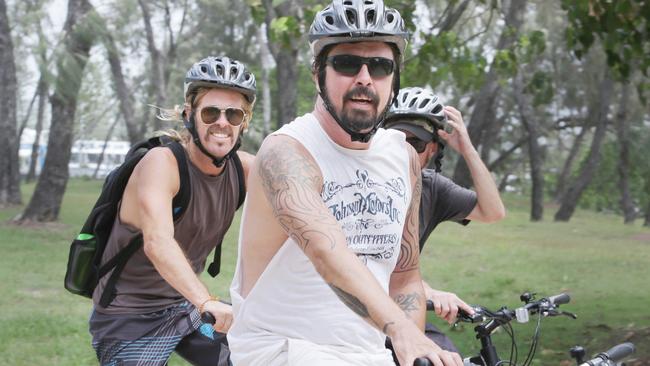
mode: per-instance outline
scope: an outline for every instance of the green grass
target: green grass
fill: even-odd
[[[650,302],[650,230],[639,225],[626,226],[618,216],[578,211],[570,223],[553,223],[550,219],[556,208],[546,207],[547,222],[529,223],[526,198],[506,197],[509,217],[494,226],[474,223],[466,227],[450,223],[442,224],[430,239],[423,253],[422,270],[425,277],[434,287],[456,293],[468,302],[495,308],[505,305],[512,308],[519,305],[519,293],[528,290],[547,296],[567,290],[572,296],[572,303],[562,307],[579,315],[577,320],[561,317],[543,319],[540,343],[535,365],[554,365],[568,358],[568,348],[579,343],[592,352],[600,351],[618,342],[629,340],[637,344],[637,358],[649,363],[650,315],[646,305]],[[96,365],[87,328],[87,319],[91,309],[91,301],[68,293],[62,287],[69,242],[75,235],[100,189],[101,182],[72,180],[69,184],[61,215],[61,222],[40,227],[16,227],[6,222],[20,212],[21,207],[0,209],[0,365]],[[224,243],[222,274],[215,280],[204,274],[203,279],[215,294],[226,298],[236,253],[238,217]],[[444,323],[434,318],[435,324],[446,330],[465,354],[478,351],[478,344],[469,325],[451,329]],[[531,324],[513,324],[519,341],[520,362],[524,359],[528,340],[534,328]],[[506,335],[502,331],[494,336],[503,357],[509,348]],[[33,185],[23,186],[25,203],[33,189]],[[174,356],[170,365],[185,365],[181,359]]]

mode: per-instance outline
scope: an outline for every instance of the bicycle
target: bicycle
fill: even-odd
[[[615,366],[620,365],[620,361],[626,358],[635,352],[635,347],[633,343],[627,342],[615,346],[604,352],[598,354],[592,359],[584,362],[585,350],[582,346],[576,346],[570,349],[570,356],[575,359],[578,366]]]
[[[535,354],[539,338],[541,321],[543,317],[564,315],[575,319],[576,315],[572,313],[558,310],[558,306],[570,302],[570,296],[564,293],[534,301],[534,293],[526,292],[519,297],[526,304],[512,311],[505,306],[496,311],[492,311],[482,306],[473,306],[474,314],[470,315],[460,309],[456,323],[463,322],[478,324],[474,329],[477,338],[481,343],[481,348],[477,356],[468,357],[463,360],[465,366],[484,366],[517,365],[518,353],[511,321],[516,319],[520,323],[527,323],[530,319],[530,315],[538,315],[537,324],[530,348],[522,366],[530,365]],[[510,360],[501,360],[491,338],[492,333],[499,328],[503,328],[511,339]],[[420,358],[416,360],[415,366],[432,366],[428,359]],[[427,310],[433,310],[433,303],[427,302]]]

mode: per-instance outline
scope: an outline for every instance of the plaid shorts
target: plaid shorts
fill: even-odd
[[[183,302],[160,311],[146,314],[102,314],[94,310],[89,320],[90,332],[93,338],[92,344],[101,365],[109,366],[126,365],[143,365],[151,366],[166,365],[171,354],[182,339],[196,330],[204,328],[198,312],[195,307],[187,302]]]

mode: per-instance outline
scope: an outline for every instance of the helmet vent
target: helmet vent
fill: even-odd
[[[246,73],[244,77],[246,81],[250,80],[250,74],[248,73]]]
[[[408,106],[408,108],[413,108],[413,107],[415,104],[417,100],[416,99],[412,99]]]
[[[348,0],[344,1],[343,4],[347,6],[351,6],[352,5],[352,1]]]
[[[396,19],[394,19],[394,15],[389,13],[388,15],[387,13],[386,19],[388,23],[394,23],[392,22]]]
[[[332,16],[328,15],[325,17],[325,21],[330,25],[334,25],[334,20]]]
[[[429,102],[431,100],[427,99],[425,99],[421,101],[418,107],[420,109],[424,108]]]
[[[202,73],[207,73],[208,70],[206,66],[205,65],[201,65],[200,69]]]
[[[432,113],[436,114],[440,112],[442,109],[443,108],[441,104],[437,104],[434,108],[432,112]]]
[[[375,19],[375,11],[373,10],[369,10],[366,15],[367,22],[370,23],[374,23]],[[368,3],[367,1],[366,4]]]
[[[222,65],[216,65],[216,74],[221,77],[223,77],[224,73],[224,70]]]
[[[237,68],[234,66],[230,68],[230,78],[235,78],[237,75]]]
[[[356,16],[354,12],[350,10],[346,10],[346,17],[349,24],[356,24]]]

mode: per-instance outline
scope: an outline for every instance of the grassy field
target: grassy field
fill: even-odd
[[[545,223],[528,222],[527,198],[507,197],[508,218],[494,226],[474,223],[465,228],[455,224],[442,224],[424,249],[421,271],[434,287],[455,292],[468,302],[495,308],[506,305],[512,309],[519,305],[519,293],[531,290],[542,295],[551,295],[564,291],[571,293],[572,302],[562,308],[578,314],[577,320],[561,317],[543,319],[535,365],[569,365],[568,349],[577,343],[594,353],[622,341],[632,341],[637,345],[636,364],[650,365],[650,235],[650,230],[639,225],[624,226],[621,217],[578,211],[570,223],[552,223],[549,218],[556,208],[547,206]],[[68,293],[62,287],[70,239],[75,236],[100,189],[101,182],[73,180],[69,184],[62,209],[61,222],[38,227],[19,227],[6,223],[20,211],[21,207],[0,209],[0,365],[96,365],[87,328],[87,319],[91,309],[91,301]],[[224,244],[222,274],[215,280],[204,274],[204,280],[216,295],[226,297],[235,259],[238,222],[235,223]],[[440,328],[449,329],[450,335],[465,354],[477,351],[479,346],[469,326],[450,329],[445,323],[433,320]],[[520,363],[528,350],[527,343],[534,328],[531,324],[513,324],[519,343]],[[498,344],[503,346],[501,356],[507,356],[508,337],[502,332],[495,335]],[[34,186],[23,187],[26,202]],[[176,356],[170,365],[185,365]]]

